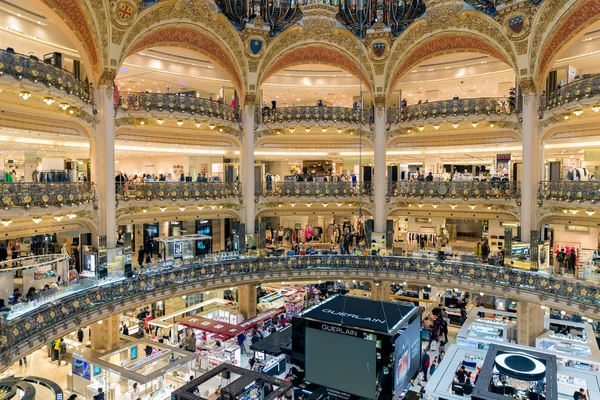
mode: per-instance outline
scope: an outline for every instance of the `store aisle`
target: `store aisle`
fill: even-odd
[[[27,356],[27,366],[24,365],[20,366],[18,361],[12,366],[15,376],[36,376],[45,378],[51,380],[60,386],[65,394],[68,393],[67,398],[71,393],[66,391],[67,383],[67,374],[71,369],[71,364],[63,361],[59,368],[57,361],[52,362],[48,356],[45,347]],[[52,393],[48,390],[36,384],[36,398],[45,399],[53,398]],[[78,398],[85,398],[78,395]]]

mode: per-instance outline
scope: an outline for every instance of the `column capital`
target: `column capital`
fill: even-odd
[[[244,106],[248,107],[252,107],[256,104],[257,98],[257,94],[254,92],[249,92],[248,94],[247,92],[244,98]]]
[[[519,85],[523,94],[528,95],[533,95],[537,94],[536,86],[534,80],[531,78],[526,78],[528,79],[523,79],[519,81]]]
[[[117,70],[105,69],[103,73],[101,75],[98,80],[98,87],[105,86],[109,87],[112,89],[114,86],[117,73]]]

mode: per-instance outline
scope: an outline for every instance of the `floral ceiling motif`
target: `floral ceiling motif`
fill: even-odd
[[[148,48],[160,46],[179,46],[188,48],[199,52],[209,57],[223,67],[230,75],[238,90],[243,93],[244,89],[241,76],[241,72],[228,51],[212,37],[209,37],[207,33],[190,27],[175,27],[171,26],[151,31],[135,43],[128,53],[131,54]]]

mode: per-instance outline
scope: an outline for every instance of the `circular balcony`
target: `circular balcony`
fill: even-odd
[[[81,325],[86,325],[109,315],[144,304],[183,294],[236,285],[314,279],[345,279],[391,281],[408,281],[422,285],[444,285],[516,299],[533,301],[586,316],[596,316],[600,309],[600,287],[582,282],[523,270],[462,262],[442,262],[432,259],[420,259],[396,257],[314,256],[283,258],[248,258],[218,262],[194,260],[187,265],[166,263],[133,278],[98,282],[93,286],[69,294],[56,301],[41,305],[30,311],[2,323],[0,330],[0,361],[6,366],[31,351]]]

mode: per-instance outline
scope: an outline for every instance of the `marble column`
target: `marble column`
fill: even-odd
[[[252,318],[257,315],[257,292],[256,287],[252,284],[247,284],[238,286],[238,307],[240,312],[246,320]]]
[[[541,164],[540,160],[542,152],[538,131],[538,98],[536,94],[532,93],[523,94],[522,131],[522,147],[523,157],[521,180],[521,241],[525,243],[530,242],[530,238],[531,230],[538,230],[536,214],[538,185],[541,179]]]
[[[381,301],[389,301],[389,297],[391,293],[391,283],[384,281],[371,281],[371,299]]]
[[[530,346],[535,346],[536,338],[544,333],[544,312],[540,305],[542,304],[526,301],[518,301],[517,308],[517,343],[521,345]]]
[[[108,83],[100,86],[97,90],[95,94],[97,101],[99,122],[91,152],[93,182],[96,186],[96,190],[99,209],[99,230],[98,235],[106,235],[107,240],[106,243],[107,248],[116,248],[116,205],[115,182],[115,150],[114,127],[114,110],[113,85]]]
[[[111,350],[119,347],[120,342],[119,323],[119,314],[114,314],[98,322],[93,323],[91,326],[91,346],[92,350]]]
[[[383,105],[375,109],[374,122],[375,129],[374,144],[374,202],[373,206],[374,228],[373,232],[385,234],[386,228],[386,203],[385,201],[387,189],[386,164],[386,134],[385,129],[386,111]]]
[[[246,234],[253,234],[255,226],[255,192],[254,161],[254,130],[255,118],[259,118],[254,114],[254,96],[247,95],[243,113],[243,129],[244,135],[242,141],[242,146],[240,172],[240,179],[243,187],[244,212],[242,219],[245,224]]]

